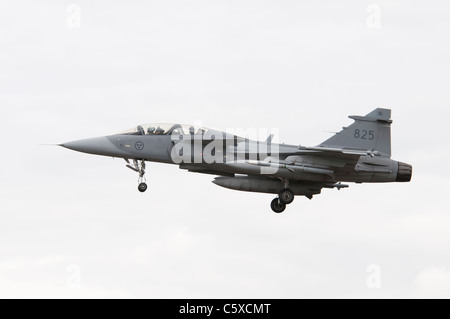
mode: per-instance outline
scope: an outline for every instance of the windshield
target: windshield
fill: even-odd
[[[143,124],[128,130],[120,133],[120,134],[133,135],[174,135],[197,134],[205,134],[208,130],[208,129],[196,126],[179,124],[157,123],[153,123],[149,124]]]

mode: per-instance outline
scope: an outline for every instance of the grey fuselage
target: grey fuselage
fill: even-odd
[[[236,137],[222,140],[222,147],[216,147],[213,161],[205,159],[204,152],[209,143],[201,142],[201,137],[199,140],[179,141],[171,135],[144,135],[118,134],[109,136],[88,139],[65,143],[61,146],[78,151],[98,155],[128,159],[134,159],[180,165],[180,168],[195,172],[229,176],[236,174],[243,174],[251,176],[267,175],[267,177],[282,178],[295,182],[296,181],[319,182],[323,183],[348,182],[364,183],[368,182],[377,183],[384,182],[409,181],[411,176],[406,164],[381,156],[361,156],[357,162],[350,165],[344,159],[340,165],[335,158],[331,159],[315,156],[316,151],[304,151],[301,155],[297,155],[298,146],[253,141]],[[184,147],[184,158],[174,156],[174,146],[178,143],[182,143]],[[261,172],[262,165],[272,169],[265,174]],[[186,150],[191,153],[186,157]],[[332,171],[329,166],[335,167]]]
[[[145,192],[147,188],[144,178],[147,161],[174,164],[190,172],[217,175],[212,182],[219,186],[235,190],[279,194],[271,203],[272,210],[280,214],[294,199],[295,195],[303,195],[310,199],[324,188],[347,188],[342,182],[368,183],[409,182],[412,176],[412,166],[391,159],[391,109],[377,108],[364,116],[349,116],[354,122],[318,145],[311,147],[272,143],[273,133],[264,141],[257,141],[251,130],[236,135],[213,129],[181,124],[158,123],[142,124],[119,134],[65,143],[60,146],[78,151],[98,155],[123,158],[127,161],[127,167],[139,173],[139,192]],[[249,135],[248,139],[239,135]]]

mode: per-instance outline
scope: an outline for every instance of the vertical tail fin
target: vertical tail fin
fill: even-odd
[[[390,126],[392,122],[390,109],[377,108],[365,116],[349,116],[349,118],[353,119],[355,122],[341,131],[319,145],[322,147],[346,148],[377,151],[384,156],[391,157],[391,137]]]

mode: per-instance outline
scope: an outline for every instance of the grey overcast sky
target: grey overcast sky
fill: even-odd
[[[379,298],[450,297],[450,222],[448,180],[450,93],[450,3],[446,1],[378,0],[330,1],[213,1],[1,1],[0,6],[0,129],[2,137],[0,179],[0,298],[30,297],[249,298]],[[148,122],[201,122],[206,126],[222,128],[279,128],[281,142],[314,146],[329,137],[331,133],[352,122],[347,115],[364,115],[377,107],[391,108],[394,122],[392,132],[393,158],[414,165],[413,181],[409,184],[355,185],[341,191],[325,190],[311,201],[301,196],[281,215],[272,214],[269,205],[272,195],[244,193],[221,188],[211,183],[213,176],[188,173],[173,166],[149,162],[147,175],[149,189],[145,194],[137,193],[137,175],[124,167],[124,160],[93,156],[38,144],[57,143],[115,133]]]

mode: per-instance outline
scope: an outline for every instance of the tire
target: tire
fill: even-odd
[[[294,193],[289,189],[283,189],[279,194],[279,198],[281,202],[287,205],[292,203],[295,197]]]
[[[278,214],[283,212],[286,208],[286,204],[282,203],[278,198],[275,198],[271,203],[271,207],[274,212]]]
[[[143,193],[144,192],[147,190],[147,184],[145,183],[140,183],[138,186],[138,190]]]

